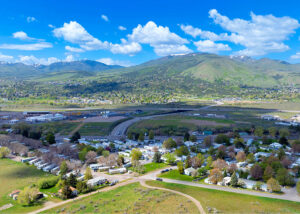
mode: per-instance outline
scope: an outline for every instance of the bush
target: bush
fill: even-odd
[[[50,188],[54,186],[58,183],[59,179],[58,177],[52,177],[54,178],[49,178],[43,179],[38,181],[38,187],[41,189],[46,189]]]
[[[267,189],[272,192],[281,192],[281,187],[276,179],[272,178],[270,178],[267,182]]]

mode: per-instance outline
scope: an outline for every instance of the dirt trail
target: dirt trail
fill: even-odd
[[[154,189],[162,190],[171,192],[185,197],[192,201],[197,207],[199,211],[201,214],[205,214],[205,212],[200,202],[191,196],[174,190],[158,187],[150,186],[145,183],[145,180],[141,180],[140,183],[143,186],[147,188]]]

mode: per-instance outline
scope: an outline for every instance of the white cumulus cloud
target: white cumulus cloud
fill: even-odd
[[[227,44],[217,43],[214,42],[210,40],[199,40],[201,41],[194,42],[194,44],[197,48],[198,51],[202,52],[213,53],[217,53],[221,51],[230,51],[231,49]]]
[[[142,48],[140,44],[136,42],[129,42],[124,39],[121,39],[121,44],[110,44],[110,49],[112,53],[117,54],[131,54],[129,55],[135,54],[141,51]]]
[[[53,63],[56,62],[60,61],[60,60],[54,57],[44,58],[36,58],[36,57],[32,55],[26,56],[21,56],[23,55],[19,56],[19,60],[16,61],[19,62],[23,63],[27,65],[39,64],[48,65]]]
[[[118,26],[118,29],[122,31],[128,30],[127,29],[127,28],[123,26],[119,25],[121,26]]]
[[[14,57],[9,55],[5,55],[1,53],[0,54],[0,62],[13,62],[14,58]]]
[[[103,63],[107,65],[118,65],[126,67],[134,65],[130,62],[126,61],[114,60],[110,58],[101,58],[95,61],[97,61]]]
[[[104,21],[108,22],[109,20],[107,16],[103,14],[102,13],[101,17]]]
[[[20,31],[13,33],[13,38],[19,39],[22,40],[33,40],[34,38],[28,36],[25,32],[21,31]]]
[[[80,53],[83,52],[85,51],[81,48],[78,48],[69,46],[65,46],[65,48],[67,51]]]
[[[300,59],[300,52],[297,52],[297,53],[291,56],[291,59]]]
[[[27,22],[29,23],[37,21],[35,17],[32,17],[30,16],[26,18]]]

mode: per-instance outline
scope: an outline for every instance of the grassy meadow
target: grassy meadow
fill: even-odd
[[[217,209],[218,212],[223,213],[282,213],[300,213],[300,203],[283,200],[247,195],[215,190],[197,187],[195,187],[178,184],[167,183],[155,181],[147,181],[148,185],[166,188],[182,192],[191,196],[197,199],[201,204],[208,214],[210,210]]]
[[[106,192],[98,193],[86,198],[74,201],[65,205],[45,211],[44,213],[91,213],[150,213],[148,212],[160,214],[161,213],[167,214],[180,213],[199,213],[195,205],[185,197],[172,193],[165,191],[149,189],[143,187],[138,183],[134,183]]]

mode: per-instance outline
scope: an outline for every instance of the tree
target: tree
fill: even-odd
[[[184,172],[183,162],[181,161],[177,163],[178,172],[181,174],[185,173]]]
[[[47,143],[51,145],[51,144],[55,144],[56,142],[55,137],[53,132],[48,132],[45,139]]]
[[[189,139],[191,142],[196,142],[197,141],[197,137],[195,135],[191,135]]]
[[[138,141],[140,141],[140,142],[144,141],[145,134],[142,132],[139,134]]]
[[[88,164],[97,162],[96,161],[97,153],[93,151],[89,151],[89,153],[88,151],[85,157],[86,161],[87,165]]]
[[[112,142],[110,142],[109,147],[110,151],[112,152],[116,150],[115,144]]]
[[[35,187],[25,187],[23,191],[22,190],[18,196],[18,201],[21,205],[26,206],[32,205],[36,200],[39,192],[37,188]]]
[[[261,191],[262,189],[263,183],[258,181],[258,182],[255,183],[255,185],[253,185],[252,189],[255,190]]]
[[[172,153],[167,153],[163,156],[166,160],[166,163],[171,165],[175,163],[176,159],[175,155]]]
[[[140,159],[142,156],[142,152],[138,149],[134,148],[133,150],[132,148],[131,154],[131,158],[132,162],[140,160]]]
[[[222,170],[226,168],[228,166],[226,162],[222,159],[217,159],[215,162],[214,160],[212,164],[213,168],[218,168],[216,169]]]
[[[217,183],[222,181],[223,179],[223,175],[221,170],[217,168],[210,170],[209,180],[214,184],[218,184]]]
[[[289,174],[288,170],[284,168],[282,168],[277,171],[276,179],[279,183],[280,185],[285,186],[294,186],[295,184],[295,182],[293,176]]]
[[[103,155],[106,159],[110,154],[111,153],[107,150],[103,150],[102,153],[102,157]]]
[[[257,180],[261,179],[263,175],[263,171],[261,167],[257,164],[256,164],[252,166],[250,170],[250,174],[252,178],[255,178],[253,179]]]
[[[244,151],[239,151],[236,156],[236,160],[239,162],[244,162],[246,159],[246,153],[245,155]]]
[[[76,177],[72,172],[71,175],[68,177],[67,182],[69,185],[75,188],[77,183],[77,181]]]
[[[160,163],[161,161],[161,153],[159,152],[155,152],[153,158],[153,162],[156,163]]]
[[[169,138],[163,142],[163,147],[166,149],[176,148],[177,147],[177,143],[171,138]]]
[[[289,145],[289,143],[286,137],[280,137],[279,142],[280,144],[285,145]]]
[[[233,163],[229,165],[227,169],[227,171],[231,174],[235,173],[237,169],[237,165]]]
[[[133,140],[133,136],[132,132],[128,132],[127,137],[128,139]]]
[[[274,170],[273,169],[269,164],[265,169],[263,177],[264,181],[268,181],[272,176],[273,178],[274,172]]]
[[[300,153],[300,140],[295,140],[292,145],[292,147],[293,151],[298,153],[299,151]]]
[[[285,156],[285,152],[283,148],[280,148],[277,154],[278,154],[279,161],[280,160],[282,160]]]
[[[234,142],[235,147],[238,148],[245,148],[244,142],[243,138],[235,138],[233,144]]]
[[[204,138],[204,142],[203,142],[205,146],[206,148],[207,146],[207,148],[212,146],[212,137],[211,136],[207,136]]]
[[[137,160],[138,161],[134,161],[133,164],[133,171],[137,172],[137,173],[141,174],[145,173],[145,167]]]
[[[154,139],[154,134],[153,130],[150,130],[149,135],[149,139],[152,140]]]
[[[184,141],[188,141],[190,137],[190,135],[187,131],[184,136]]]
[[[68,167],[66,161],[62,161],[61,165],[60,166],[60,175],[63,176],[68,172]]]
[[[177,150],[176,148],[175,153],[178,157],[185,156],[189,155],[189,150],[187,146],[183,145],[184,146],[180,146]]]
[[[205,156],[200,153],[198,153],[197,155],[197,159],[198,158],[200,162],[199,161],[200,165],[199,167],[201,167],[203,164],[205,160]]]
[[[93,178],[92,173],[90,167],[87,167],[84,175],[84,178],[86,181],[92,179]]]
[[[272,192],[279,192],[281,191],[281,187],[276,179],[272,178],[270,178],[267,182],[267,189]]]
[[[211,156],[208,156],[206,160],[207,166],[207,167],[211,168],[212,166],[213,160]]]
[[[89,190],[88,186],[87,186],[86,182],[82,181],[78,181],[76,185],[76,189],[77,189],[79,193],[84,193]]]
[[[221,144],[230,145],[230,140],[228,136],[224,134],[221,134],[217,135],[217,136],[215,140],[216,143]]]
[[[10,149],[7,147],[0,147],[0,160],[2,158],[6,158],[10,153]]]
[[[69,185],[65,183],[65,185],[64,183],[61,189],[61,196],[64,200],[72,197],[72,192]]]
[[[264,132],[264,131],[263,127],[256,127],[254,133],[255,136],[262,137]]]
[[[277,133],[277,128],[275,127],[270,127],[268,130],[269,134],[273,137],[276,137]]]
[[[79,133],[79,132],[76,131],[72,136],[70,139],[70,142],[73,143],[78,143],[78,141],[81,137]]]
[[[280,137],[284,137],[287,138],[290,134],[289,130],[286,128],[282,128],[280,129],[279,130],[279,135]]]
[[[238,186],[238,178],[236,174],[236,172],[233,172],[232,176],[231,177],[231,183],[230,181],[231,186],[235,187]]]
[[[255,161],[254,154],[253,153],[249,153],[247,156],[247,159],[248,163],[254,163]]]

